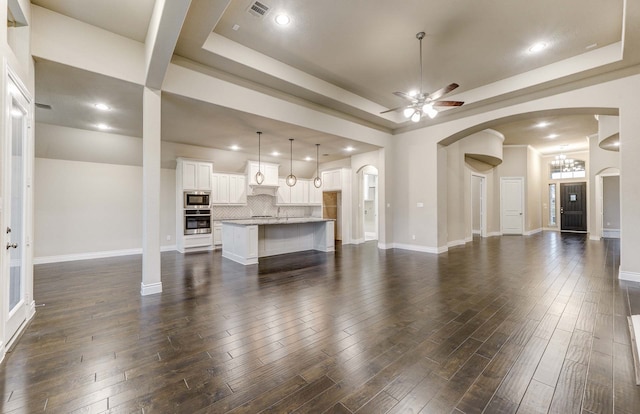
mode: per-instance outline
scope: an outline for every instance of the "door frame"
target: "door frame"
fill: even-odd
[[[596,180],[595,183],[595,206],[596,210],[595,215],[595,228],[596,234],[590,233],[589,239],[593,240],[600,240],[604,234],[604,191],[603,178],[611,176],[620,176],[620,171],[616,168],[608,168],[595,175]]]
[[[473,235],[473,176],[480,178],[480,210],[481,208],[480,217],[480,236],[486,239],[487,235],[487,191],[486,184],[487,176],[485,175],[474,172],[471,173],[471,194],[470,198],[471,206],[471,218],[470,220],[472,237]]]
[[[8,308],[9,304],[10,263],[4,263],[8,258],[7,254],[3,255],[3,260],[0,266],[0,283],[4,292],[1,296],[0,301],[2,324],[0,331],[0,359],[4,356],[5,351],[10,348],[22,332],[35,313],[35,303],[33,299],[33,278],[31,242],[32,238],[33,197],[32,190],[33,162],[34,158],[33,135],[34,104],[30,93],[18,75],[10,67],[5,60],[3,64],[3,84],[4,92],[2,96],[3,118],[5,124],[2,130],[2,138],[0,158],[3,166],[1,177],[2,186],[0,195],[2,211],[0,213],[2,225],[1,230],[3,247],[11,241],[5,229],[10,225],[11,203],[11,197],[10,192],[12,175],[6,158],[11,157],[11,147],[10,140],[12,139],[11,112],[14,96],[19,100],[21,105],[26,112],[24,124],[25,132],[22,143],[23,163],[23,207],[21,212],[23,223],[22,235],[23,253],[21,258],[23,291],[21,299],[22,303],[19,308],[9,312]],[[19,316],[21,323],[9,320],[14,316]],[[10,324],[17,325],[14,332],[10,332]],[[21,313],[25,313],[23,319]]]
[[[522,211],[520,215],[521,219],[521,233],[506,233],[512,235],[525,235],[525,224],[526,222],[525,217],[526,213],[525,204],[525,186],[524,188],[525,181],[524,177],[520,176],[518,177],[500,177],[500,231],[501,235],[504,234],[504,223],[503,216],[504,218],[503,203],[503,183],[508,180],[516,180],[520,181],[521,194],[520,195],[521,201]]]

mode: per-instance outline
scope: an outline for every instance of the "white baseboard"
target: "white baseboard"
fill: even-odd
[[[142,254],[142,248],[136,248],[132,249],[116,250],[71,254],[65,255],[34,257],[33,261],[33,265],[42,264],[64,262],[71,261],[115,257],[121,256],[136,255]],[[161,246],[161,252],[172,251],[178,250],[177,249],[176,245],[170,245],[166,246]]]
[[[489,232],[486,237],[491,237],[502,236],[502,233],[500,232]]]
[[[536,229],[524,232],[523,235],[529,236],[537,233],[542,232],[542,228],[538,228]]]
[[[468,243],[473,241],[473,236],[469,236],[471,237],[466,237],[464,241],[466,242],[464,243]]]
[[[436,254],[444,253],[448,250],[447,246],[437,248],[425,246],[416,245],[400,243],[394,243],[394,248],[406,250],[422,252]]]
[[[352,239],[351,244],[361,244],[365,242],[366,241],[365,238],[358,238],[356,239]]]
[[[144,296],[161,293],[162,291],[162,283],[160,282],[156,282],[158,283],[154,283],[146,285],[143,283],[141,283],[141,290],[140,292],[142,296]]]
[[[640,283],[640,273],[636,272],[624,271],[619,269],[619,274],[618,278],[621,280],[636,282]]]
[[[473,229],[472,234],[476,235],[480,235],[481,233],[481,231],[479,230],[474,230]]]
[[[640,315],[631,315],[628,319],[629,324],[630,334],[635,375],[636,385],[640,385]]]
[[[556,227],[543,227],[543,231],[554,231],[558,232],[560,230]]]
[[[449,248],[466,244],[466,242],[463,238],[463,240],[457,240],[451,241],[447,243],[447,248]]]
[[[615,238],[619,239],[620,237],[620,229],[603,229],[603,232],[602,237],[609,238]]]
[[[589,240],[596,241],[600,241],[601,239],[601,237],[595,235],[591,235],[590,233]]]
[[[378,242],[378,248],[386,250],[386,249],[390,249],[394,248],[394,244],[392,243],[386,243]]]

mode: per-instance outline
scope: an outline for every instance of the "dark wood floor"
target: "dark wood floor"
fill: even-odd
[[[141,258],[136,256],[35,266],[35,295],[37,303],[44,303],[19,343],[0,367],[1,412],[50,413],[225,413],[289,412],[378,413],[640,413],[640,387],[635,386],[626,318],[630,310],[629,292],[639,286],[617,281],[618,243],[613,241],[592,242],[582,235],[543,233],[532,236],[480,239],[441,255],[377,249],[374,243],[340,247],[334,255],[314,252],[273,257],[248,268],[221,258],[220,252],[185,255],[172,252],[162,254],[163,294],[147,297],[139,296]]]

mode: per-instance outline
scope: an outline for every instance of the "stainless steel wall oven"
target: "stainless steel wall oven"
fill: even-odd
[[[203,234],[211,233],[211,209],[186,209],[184,212],[184,235]]]

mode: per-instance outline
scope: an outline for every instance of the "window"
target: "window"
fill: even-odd
[[[556,183],[552,184],[549,184],[549,226],[557,226],[556,215]]]
[[[550,162],[550,179],[562,179],[583,178],[586,176],[585,167],[585,161],[566,158],[562,153],[554,160]]]

